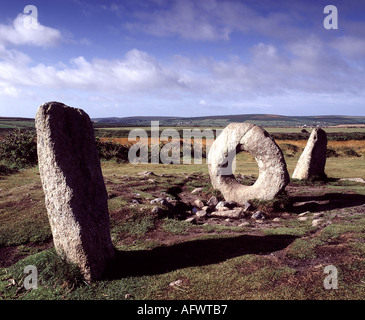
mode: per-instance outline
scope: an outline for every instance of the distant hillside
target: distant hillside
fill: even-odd
[[[232,122],[248,122],[263,126],[280,127],[307,126],[325,126],[348,125],[348,126],[365,125],[365,117],[341,116],[332,115],[326,116],[286,116],[278,115],[256,114],[244,114],[242,115],[228,115],[216,116],[194,117],[136,117],[114,118],[102,118],[92,119],[94,122],[96,127],[115,126],[149,126],[152,121],[159,121],[161,126],[217,126],[225,126]]]
[[[331,126],[354,126],[365,125],[365,116],[360,117],[350,116],[327,115],[321,116],[288,116],[264,114],[244,114],[240,115],[226,115],[216,116],[194,117],[175,117],[153,116],[117,117],[97,118],[91,119],[94,123],[95,128],[104,128],[136,126],[150,126],[152,121],[159,121],[159,126],[181,126],[186,127],[190,126],[199,127],[224,127],[232,122],[248,122],[267,127],[277,127],[320,126],[324,127]],[[28,118],[12,118],[0,117],[0,129],[19,128],[34,128],[34,119]]]
[[[0,129],[5,129],[24,128],[33,128],[35,127],[34,123],[34,119],[30,118],[10,117],[0,117]]]

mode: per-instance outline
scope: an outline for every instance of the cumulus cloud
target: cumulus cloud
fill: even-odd
[[[45,47],[52,46],[61,40],[62,37],[60,32],[56,29],[48,27],[42,25],[37,21],[35,21],[36,25],[35,29],[25,27],[24,19],[25,19],[27,15],[19,14],[12,23],[8,25],[0,24],[0,44],[5,46],[12,45],[18,46],[21,45],[29,45]]]
[[[140,92],[155,89],[163,89],[181,86],[175,73],[159,64],[153,57],[142,51],[134,49],[126,53],[123,59],[112,60],[100,59],[96,59],[89,61],[82,56],[71,59],[68,64],[60,68],[51,65],[39,64],[31,67],[24,63],[17,63],[16,59],[4,61],[0,62],[0,80],[14,85],[27,86],[42,86],[46,88],[68,88],[86,90],[93,90],[119,92]],[[20,59],[25,59],[20,55]]]

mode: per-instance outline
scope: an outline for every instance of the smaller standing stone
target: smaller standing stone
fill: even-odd
[[[297,179],[304,180],[308,179],[312,177],[325,177],[326,152],[327,148],[327,135],[325,131],[320,128],[315,128],[312,132],[305,148],[299,159],[296,167],[293,173],[292,178]]]

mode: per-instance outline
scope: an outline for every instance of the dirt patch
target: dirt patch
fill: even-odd
[[[52,238],[46,242],[42,243],[35,243],[31,242],[20,246],[16,246],[0,247],[0,268],[6,268],[14,264],[20,260],[24,258],[30,254],[34,254],[36,252],[48,249],[53,247],[53,243]]]

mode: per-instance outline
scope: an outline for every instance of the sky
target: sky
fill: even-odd
[[[171,116],[192,117],[196,116],[246,114],[313,115],[340,115],[365,116],[365,1],[361,0],[148,0],[51,0],[18,1],[7,1],[0,11],[0,117],[34,117],[38,107],[45,102],[58,101],[70,106],[84,109],[90,117]],[[331,10],[324,10],[327,5],[336,6]]]

